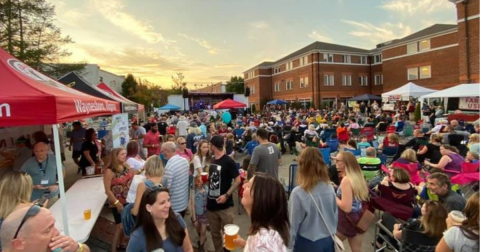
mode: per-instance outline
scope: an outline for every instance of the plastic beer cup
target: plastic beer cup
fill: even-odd
[[[238,235],[239,230],[239,226],[238,226],[234,224],[229,224],[224,226],[225,238],[225,248],[228,250],[235,250],[236,248],[236,246],[234,242],[234,239],[236,239]]]
[[[202,181],[204,184],[208,182],[208,173],[206,172],[202,172],[201,175]]]
[[[450,216],[453,221],[459,224],[460,224],[466,219],[462,212],[457,210],[454,210],[450,212]]]
[[[87,210],[85,210],[84,213],[84,218],[85,220],[89,220],[91,217],[91,210],[89,209]]]

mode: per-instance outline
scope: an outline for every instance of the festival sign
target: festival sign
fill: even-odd
[[[129,130],[128,115],[127,113],[124,113],[120,114],[116,114],[112,116],[112,130],[113,144],[113,148],[126,148],[126,146],[129,141]]]
[[[400,95],[391,95],[389,96],[388,97],[388,101],[398,101],[402,100],[402,96]]]
[[[479,97],[462,97],[460,98],[459,99],[459,109],[472,110],[479,110],[480,108]]]

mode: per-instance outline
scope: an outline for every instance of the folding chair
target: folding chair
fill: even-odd
[[[296,185],[296,173],[298,166],[298,164],[294,163],[289,166],[289,183],[287,187],[287,192],[288,198]]]
[[[337,152],[338,150],[339,143],[338,139],[328,139],[327,141],[327,145],[330,149],[331,152]]]
[[[350,152],[355,156],[361,156],[361,150],[344,149],[344,151]]]
[[[378,188],[378,194],[375,193],[371,193],[370,202],[373,208],[390,214],[394,217],[401,220],[405,221],[412,217],[414,209],[413,207],[416,201],[416,189],[412,187],[411,191],[404,192],[398,191],[391,187],[385,186],[379,183]]]
[[[352,138],[356,140],[358,140],[361,132],[361,129],[359,128],[357,129],[351,129]]]
[[[330,155],[331,151],[330,148],[319,148],[320,153],[321,153],[325,163],[328,166],[330,166],[331,161],[330,160]]]
[[[396,127],[393,125],[389,125],[391,126],[388,126],[386,130],[387,134],[394,133],[396,132]]]
[[[368,184],[369,188],[373,188],[381,182],[382,178],[382,174],[381,169],[382,163],[376,164],[363,164],[359,163],[359,165],[362,171],[362,173],[365,179]]]
[[[386,158],[386,162],[389,163],[391,162],[396,155],[398,151],[398,147],[392,147],[384,146],[382,152],[382,156],[383,154]]]
[[[377,132],[380,134],[385,134],[387,131],[388,124],[386,123],[381,123],[378,125]]]
[[[470,193],[474,191],[474,187],[479,184],[480,178],[480,171],[479,173],[480,164],[478,163],[476,164],[464,162],[461,167],[462,167],[461,172],[450,179],[453,184],[457,184],[461,186],[465,196],[469,195]]]
[[[418,169],[418,164],[416,163],[404,164],[396,162],[393,162],[392,165],[394,167],[400,168],[405,170],[409,173],[410,177],[410,180],[412,184],[418,185],[423,181],[420,176],[420,172]]]
[[[372,141],[374,140],[374,128],[370,127],[364,127],[362,128],[361,129],[361,135],[366,135],[367,137],[367,141],[371,142]]]
[[[336,134],[336,130],[334,129],[325,129],[322,139],[324,140],[322,141],[326,141],[331,138],[331,136]]]
[[[404,130],[405,122],[401,121],[398,121],[397,124],[395,131],[397,133],[402,132]]]

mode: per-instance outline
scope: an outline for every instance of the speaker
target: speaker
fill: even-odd
[[[185,98],[183,99],[188,98],[188,89],[184,88],[182,91],[182,97]]]
[[[247,86],[245,89],[245,95],[244,93],[245,97],[249,97],[250,93],[250,88]]]

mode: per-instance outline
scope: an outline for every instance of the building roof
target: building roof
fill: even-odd
[[[389,47],[398,44],[417,39],[431,35],[432,35],[446,31],[457,28],[457,25],[453,24],[435,24],[431,26],[412,34],[400,39],[398,39],[391,41],[383,43],[382,44]]]

